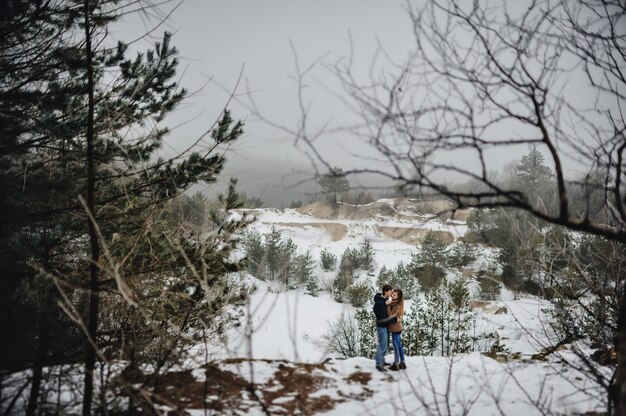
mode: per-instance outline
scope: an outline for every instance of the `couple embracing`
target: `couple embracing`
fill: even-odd
[[[396,371],[400,369],[406,369],[405,359],[402,347],[401,332],[402,334],[402,318],[404,311],[404,305],[402,293],[401,289],[394,289],[389,285],[382,286],[382,293],[377,293],[374,297],[374,311],[376,318],[378,345],[375,357],[376,368],[380,371],[386,371],[384,357],[387,351],[389,334],[390,332],[392,338],[394,353],[394,361],[389,370]]]

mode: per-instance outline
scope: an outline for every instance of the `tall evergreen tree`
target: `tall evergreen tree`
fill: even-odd
[[[545,185],[548,180],[553,176],[551,169],[545,164],[545,158],[538,150],[536,146],[533,146],[528,154],[524,155],[516,167],[516,174],[521,183],[527,186]]]
[[[337,196],[345,192],[348,192],[350,188],[349,182],[346,175],[341,168],[335,167],[331,167],[327,173],[322,175],[318,178],[318,182],[322,190],[322,192],[328,196],[334,204],[337,204],[338,200]]]
[[[311,280],[314,275],[314,267],[315,263],[309,251],[304,254],[297,257],[296,274],[296,279],[299,284],[307,284]]]
[[[56,361],[70,359],[75,353],[76,332],[68,330],[70,322],[56,306],[57,297],[48,273],[67,274],[75,263],[67,258],[69,241],[76,241],[78,227],[84,233],[83,224],[78,225],[67,210],[76,205],[78,185],[73,179],[75,163],[61,159],[71,146],[66,138],[76,131],[63,111],[64,104],[75,91],[67,82],[66,53],[69,41],[64,35],[69,20],[66,1],[34,1],[8,0],[0,3],[0,145],[0,227],[3,231],[0,236],[0,300],[3,316],[0,335],[4,341],[0,350],[2,368],[19,369],[32,364],[33,374],[26,414],[31,415],[35,413],[42,376],[42,367]]]
[[[271,232],[265,236],[264,247],[265,245],[266,259],[266,265],[269,280],[274,280],[279,272],[280,272],[282,256],[282,246],[281,233],[273,225],[271,231]]]
[[[153,49],[129,58],[127,45],[120,41],[113,48],[107,39],[110,24],[133,8],[133,3],[110,0],[72,0],[32,1],[8,0],[0,5],[0,129],[3,138],[0,144],[1,190],[0,219],[4,234],[0,237],[0,255],[3,265],[3,307],[23,303],[24,299],[47,299],[55,279],[67,300],[88,297],[88,313],[75,305],[65,305],[87,328],[85,343],[85,383],[83,414],[91,414],[93,397],[92,373],[100,343],[100,300],[105,293],[116,292],[129,304],[138,309],[145,277],[180,270],[185,260],[181,255],[159,256],[146,250],[172,248],[172,234],[140,232],[161,227],[154,214],[169,200],[199,181],[214,182],[226,160],[218,151],[221,145],[234,141],[242,133],[242,124],[235,122],[226,110],[211,132],[212,143],[201,152],[189,152],[170,159],[155,157],[168,130],[160,124],[187,94],[176,82],[177,52],[170,44],[171,36],[167,33]],[[229,246],[204,244],[196,260],[217,266],[211,274],[217,279],[228,267],[224,261]],[[49,318],[54,317],[55,301],[44,303],[34,300],[33,307],[41,311],[41,334],[53,333],[57,339],[76,332],[64,327],[52,333]],[[223,239],[237,225],[224,222],[216,230]],[[203,289],[216,281],[206,273],[197,293],[209,293]],[[33,384],[28,412],[32,414],[36,401],[37,382]],[[11,334],[16,328],[3,322],[2,335]],[[24,296],[21,291],[32,295],[33,287],[41,287],[42,296]],[[19,348],[21,338],[9,336],[14,346]],[[179,248],[191,250],[193,246],[185,243]],[[106,258],[99,258],[104,247]]]
[[[553,172],[546,164],[543,154],[534,145],[527,154],[523,156],[515,168],[515,174],[513,186],[521,190],[531,203],[541,207],[544,211],[551,212],[556,212],[557,206],[554,189],[551,182],[553,176]],[[532,221],[531,215],[526,215],[528,221]]]

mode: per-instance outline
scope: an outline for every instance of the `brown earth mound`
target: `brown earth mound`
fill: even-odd
[[[349,205],[340,203],[336,205],[325,201],[319,201],[309,205],[295,209],[300,213],[310,215],[316,218],[325,219],[348,219],[355,220],[371,218],[375,218],[380,216],[392,218],[413,219],[412,216],[429,215],[433,215],[437,216],[443,220],[447,219],[466,220],[469,215],[469,210],[459,210],[453,211],[454,207],[450,201],[444,200],[414,200],[406,198],[397,198],[390,201],[391,203],[378,201],[365,205]]]
[[[454,242],[455,238],[451,232],[431,230],[422,228],[398,227],[380,226],[376,224],[376,230],[381,233],[390,238],[399,240],[409,244],[416,244],[421,242],[428,232],[432,232],[440,238],[444,242],[447,244],[451,244]]]
[[[303,228],[308,226],[322,229],[329,233],[332,237],[332,241],[338,241],[344,238],[347,233],[347,227],[345,224],[335,223],[274,223],[278,226],[299,228]]]
[[[346,219],[357,220],[361,219],[374,218],[378,216],[393,217],[396,213],[393,207],[383,203],[375,202],[371,204],[358,206],[341,204],[334,205],[324,201],[319,201],[314,203],[297,209],[298,212],[322,219]]]
[[[402,210],[420,214],[442,215],[449,211],[453,208],[453,204],[449,201],[445,200],[417,200],[406,198],[398,198],[394,200],[394,207],[399,210]]]

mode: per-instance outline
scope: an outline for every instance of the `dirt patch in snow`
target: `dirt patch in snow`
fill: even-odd
[[[416,244],[422,241],[428,232],[432,232],[440,238],[444,242],[447,244],[453,243],[455,239],[454,235],[450,232],[444,231],[431,230],[422,228],[400,227],[393,227],[376,225],[376,230],[388,237],[402,241],[409,244]]]
[[[289,227],[303,228],[307,226],[323,229],[331,235],[332,241],[338,241],[344,238],[347,233],[347,227],[345,224],[335,223],[274,223],[278,226]]]
[[[356,372],[349,375],[346,379],[349,383],[356,383],[364,385],[367,385],[370,381],[372,377],[371,373],[367,372],[365,372],[359,371],[361,372]]]
[[[364,372],[355,372],[345,379],[356,386],[349,393],[338,391],[338,395],[317,394],[321,390],[333,391],[339,388],[336,376],[330,376],[334,369],[327,368],[325,363],[317,364],[295,363],[284,361],[256,360],[274,368],[274,374],[265,382],[252,385],[244,377],[219,367],[224,365],[237,364],[246,365],[247,360],[225,360],[205,365],[205,380],[196,380],[190,370],[170,372],[161,376],[157,387],[149,399],[160,406],[170,409],[165,413],[172,416],[187,415],[189,410],[206,408],[219,414],[246,414],[255,410],[277,415],[314,415],[332,410],[337,404],[350,400],[362,400],[372,396],[373,391],[366,387],[371,378],[371,374]]]

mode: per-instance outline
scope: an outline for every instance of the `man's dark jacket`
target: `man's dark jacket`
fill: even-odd
[[[374,305],[373,309],[376,317],[376,323],[378,327],[387,327],[391,323],[398,321],[395,317],[389,317],[387,311],[385,300],[381,293],[377,293],[374,297]]]

